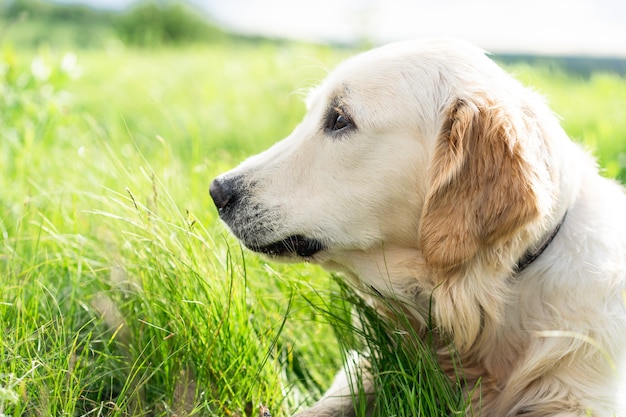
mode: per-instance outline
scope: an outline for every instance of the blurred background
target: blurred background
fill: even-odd
[[[435,2],[420,0],[326,0],[312,1],[268,0],[264,1],[248,0],[190,0],[186,3],[161,0],[146,2],[130,0],[3,0],[2,13],[6,19],[14,19],[26,12],[31,23],[20,30],[11,29],[15,38],[33,43],[62,41],[51,37],[51,33],[44,29],[36,32],[34,24],[37,20],[48,25],[55,23],[81,27],[76,39],[83,46],[103,44],[117,37],[124,41],[148,43],[210,40],[222,31],[249,37],[265,37],[342,45],[377,44],[400,39],[431,36],[452,36],[461,37],[492,52],[512,54],[608,57],[626,57],[626,2],[615,0],[538,0],[516,1],[480,0],[447,0]],[[4,36],[8,36],[5,21]]]

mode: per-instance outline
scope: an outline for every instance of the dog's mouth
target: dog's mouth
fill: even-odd
[[[257,245],[247,245],[250,250],[274,257],[282,257],[297,256],[306,258],[311,256],[324,249],[324,245],[319,241],[315,239],[309,238],[299,235],[294,235],[268,245],[259,246]]]

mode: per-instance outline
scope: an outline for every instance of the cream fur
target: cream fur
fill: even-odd
[[[621,186],[600,176],[594,160],[569,139],[542,98],[510,77],[479,50],[460,41],[436,40],[391,44],[351,58],[339,66],[309,97],[307,115],[288,137],[215,180],[234,193],[223,217],[234,233],[249,247],[260,247],[296,234],[322,242],[324,249],[306,257],[282,252],[281,260],[313,262],[343,275],[358,288],[374,287],[388,299],[400,301],[415,318],[416,328],[424,324],[431,295],[434,301],[434,318],[439,330],[453,338],[467,378],[483,382],[473,410],[484,417],[529,416],[626,416],[626,389],[624,383],[626,364],[626,311],[623,298],[626,281],[626,197]],[[348,378],[341,374],[327,395],[300,416],[338,416],[350,413],[352,399],[334,394],[349,392]],[[514,277],[513,268],[526,251],[539,245],[568,212],[557,237],[538,259]],[[334,115],[335,108],[353,124],[338,133],[329,129],[328,119]]]

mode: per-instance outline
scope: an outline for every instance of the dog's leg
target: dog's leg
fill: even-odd
[[[346,365],[336,376],[331,386],[320,400],[310,408],[295,415],[294,417],[347,417],[359,415],[369,415],[368,410],[373,398],[374,392],[372,378],[369,369],[369,364],[367,360],[363,355],[353,352],[348,358]]]
[[[517,393],[512,396],[507,396],[510,392],[505,388],[504,396],[497,399],[498,403],[492,408],[488,406],[483,408],[483,413],[492,416],[527,417],[615,417],[615,404],[611,405],[610,394],[610,388],[606,387],[609,392],[588,394],[586,391],[574,393],[565,381],[563,373],[559,376],[558,368],[553,376],[541,377],[529,384],[524,384],[516,389]],[[582,379],[580,383],[581,388],[587,381]],[[605,402],[600,400],[604,394]],[[579,375],[591,375],[583,372]],[[513,387],[513,381],[508,386]],[[589,393],[594,389],[589,387]]]

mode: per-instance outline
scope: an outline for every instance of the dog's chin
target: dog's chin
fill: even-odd
[[[251,250],[263,254],[272,258],[277,258],[285,260],[290,260],[296,262],[299,260],[305,260],[310,258],[317,253],[325,249],[324,245],[318,240],[300,235],[294,235],[266,245],[245,244]]]

